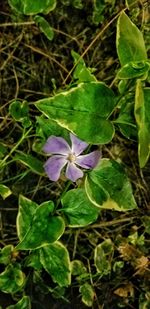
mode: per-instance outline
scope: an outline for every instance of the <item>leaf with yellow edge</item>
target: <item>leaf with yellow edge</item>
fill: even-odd
[[[134,113],[135,117],[138,127],[138,141],[139,139],[138,148],[138,154],[140,167],[143,168],[147,162],[150,154],[150,88],[143,88],[142,86],[142,82],[141,80],[137,80],[136,88],[135,101],[135,106]]]
[[[106,209],[110,209],[118,211],[127,211],[136,208],[136,203],[132,191],[131,185],[129,180],[122,166],[117,162],[113,160],[106,159],[102,159],[97,167],[90,172],[87,176],[85,182],[85,187],[86,193],[91,202],[97,207]]]

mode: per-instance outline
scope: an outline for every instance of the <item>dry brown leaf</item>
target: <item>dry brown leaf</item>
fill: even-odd
[[[114,291],[114,295],[115,294],[123,298],[133,297],[134,295],[134,289],[132,284],[131,283],[127,283],[127,284],[120,287]]]

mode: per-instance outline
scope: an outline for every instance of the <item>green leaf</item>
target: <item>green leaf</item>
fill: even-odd
[[[31,302],[29,297],[27,296],[23,296],[21,300],[14,305],[11,305],[6,308],[7,309],[31,309]]]
[[[40,251],[40,259],[41,263],[45,269],[52,277],[53,281],[57,283],[61,286],[66,286],[70,285],[71,281],[71,280],[70,260],[68,251],[65,246],[61,243],[57,241],[53,244],[47,245],[49,246],[44,246]]]
[[[7,151],[5,144],[1,143],[0,144],[0,159],[1,159],[6,155]]]
[[[67,192],[62,199],[62,203],[63,207],[62,210],[66,217],[68,222],[68,225],[72,227],[79,227],[88,225],[97,220],[100,211],[93,207],[93,205],[88,198],[86,194],[84,189],[80,188],[81,189],[73,189]]]
[[[19,197],[19,209],[17,217],[17,234],[20,241],[22,241],[24,237],[28,231],[30,226],[32,222],[33,217],[36,212],[38,205],[39,204],[37,204],[31,200],[21,195]]]
[[[14,250],[14,249],[13,245],[6,245],[4,248],[0,249],[0,264],[4,264],[5,265],[9,264],[12,258],[12,253]]]
[[[114,128],[112,123],[108,119],[108,118],[114,109],[115,105],[116,105],[113,92],[104,84],[99,82],[91,82],[89,83],[82,83],[75,87],[67,91],[58,94],[53,97],[48,98],[40,100],[35,103],[37,108],[49,118],[53,119],[61,126],[66,128],[77,135],[81,139],[94,144],[104,144],[108,142],[113,138],[114,132]]]
[[[105,8],[105,1],[103,0],[94,0],[93,7],[93,14],[92,19],[93,23],[97,25],[104,20],[104,16],[103,12]]]
[[[30,254],[29,257],[28,255],[25,261],[25,266],[34,268],[36,270],[40,270],[42,269],[42,265],[40,261],[40,251],[38,248],[37,250],[33,250]]]
[[[125,3],[129,10],[130,5],[132,8],[132,6],[137,4],[138,3],[135,3],[139,1],[131,0],[125,0]]]
[[[12,102],[9,107],[9,111],[12,117],[17,121],[22,120],[22,118],[26,117],[28,115],[29,111],[28,105],[27,101],[22,101],[24,102],[17,100],[16,100]]]
[[[115,121],[116,124],[118,124],[121,132],[124,136],[130,139],[137,140],[137,128],[134,115],[134,98],[133,96],[129,97],[124,96],[122,102],[121,107],[118,118]]]
[[[143,168],[147,162],[150,154],[150,88],[147,88],[143,89],[142,87],[142,83],[139,79],[137,82],[136,88],[135,101],[135,109],[134,114],[135,112],[135,117],[138,127],[138,141],[139,139],[138,148],[138,154],[140,167]]]
[[[113,267],[113,271],[117,273],[118,274],[120,274],[122,270],[122,269],[124,266],[125,262],[123,261],[116,261],[115,263],[114,261]]]
[[[6,186],[2,184],[0,184],[0,193],[1,197],[5,200],[6,198],[12,194],[12,191]]]
[[[85,283],[84,284],[80,286],[79,290],[82,296],[82,301],[86,306],[91,307],[92,307],[93,301],[94,301],[95,293],[92,286],[88,283],[87,282]]]
[[[25,276],[23,272],[21,271],[20,266],[19,264],[13,264],[15,265],[9,264],[6,268],[0,275],[0,290],[5,293],[10,293],[14,294],[15,293],[22,289],[24,284],[25,284]]]
[[[20,121],[22,124],[24,128],[30,127],[31,123],[29,116],[29,111],[28,102],[26,101],[22,101],[24,102],[17,100],[16,100],[12,102],[9,107],[9,111],[11,115],[16,121]]]
[[[53,288],[51,288],[51,283],[49,284],[47,284],[47,279],[46,281],[41,271],[36,271],[36,269],[33,273],[33,284],[36,286],[38,286],[38,288],[43,295],[46,294],[53,292]],[[39,252],[41,251],[39,250],[38,250]],[[43,269],[43,266],[42,267]]]
[[[78,260],[73,260],[71,263],[71,271],[72,275],[76,276],[80,276],[80,275],[88,273],[87,272],[87,270],[82,261]]]
[[[83,5],[82,0],[73,0],[73,6],[78,9],[82,9],[83,7]]]
[[[96,81],[96,80],[95,76],[91,73],[91,69],[86,67],[84,60],[81,58],[79,54],[72,50],[71,53],[72,56],[74,60],[74,65],[75,63],[76,67],[74,71],[73,76],[75,80],[77,79],[79,83],[82,82],[87,82]]]
[[[51,289],[52,297],[55,299],[61,299],[69,303],[69,301],[65,298],[66,288],[67,287],[56,285],[55,288],[54,287],[52,291]]]
[[[132,22],[128,16],[123,12],[119,16],[117,24],[117,33],[116,44],[118,56],[121,64],[123,66],[128,63],[134,61],[138,61],[140,62],[147,59],[147,57],[145,45],[142,33],[140,31]]]
[[[56,0],[48,0],[44,1],[38,0],[34,1],[28,0],[8,0],[9,4],[10,5],[12,9],[14,9],[18,12],[27,15],[32,15],[40,13],[48,14],[51,11],[55,9],[56,5]]]
[[[148,233],[150,236],[150,216],[143,216],[142,219],[145,230],[145,233]]]
[[[109,200],[109,193],[101,186],[100,182],[98,183],[94,181],[93,182],[92,176],[91,178],[89,174],[85,180],[85,190],[88,197],[91,202],[97,207],[103,208],[103,204],[105,207],[105,203]],[[112,208],[113,210],[113,205],[114,204],[110,203],[110,209]],[[106,204],[107,208],[109,205]]]
[[[47,139],[50,135],[54,135],[64,137],[62,138],[68,139],[69,133],[68,135],[68,130],[65,129],[58,125],[54,120],[45,118],[43,115],[41,116],[37,116],[36,118],[37,122],[36,129],[36,134],[41,137],[45,139],[43,140]]]
[[[135,246],[144,246],[145,244],[145,238],[144,234],[141,234],[140,237],[137,231],[133,233],[131,233],[128,237],[128,239],[129,243],[133,244]]]
[[[24,4],[22,0],[8,0],[8,2],[12,9],[16,10],[17,12],[22,13],[24,12]]]
[[[44,17],[37,15],[34,18],[34,20],[39,27],[41,31],[42,32],[44,33],[48,40],[52,41],[54,36],[54,32],[52,28]]]
[[[128,80],[122,79],[124,80],[120,80],[118,84],[118,89],[120,94],[122,94],[126,93],[126,89],[128,82]]]
[[[106,239],[106,240],[101,243],[102,244],[97,245],[94,251],[94,261],[97,271],[98,272],[102,275],[108,275],[111,271],[111,262],[110,262],[113,251],[113,244],[111,240],[112,239]]]
[[[141,76],[145,75],[145,79],[146,79],[148,71],[149,71],[149,66],[148,62],[142,61],[137,61],[135,62],[131,62],[125,65],[118,71],[117,76],[118,79],[129,79],[143,77]]]
[[[22,163],[26,166],[30,168],[33,172],[39,174],[39,175],[43,175],[44,174],[43,163],[42,161],[41,161],[37,158],[29,154],[26,154],[22,152],[18,152],[14,157],[13,159]]]
[[[139,300],[139,309],[149,309],[150,307],[150,301],[149,292],[148,290],[146,294],[146,291],[144,294],[143,291],[140,295]]]
[[[140,309],[149,309],[150,307],[150,300],[147,300],[145,297],[145,301],[141,302],[140,301],[139,308]]]
[[[113,160],[106,159],[102,159],[97,167],[87,175],[85,182],[85,189],[88,197],[92,203],[96,206],[100,208],[109,209],[113,209],[119,211],[126,211],[131,210],[137,207],[135,200],[132,193],[131,185],[123,168],[120,164]]]
[[[19,250],[31,250],[39,248],[43,246],[54,242],[58,239],[60,238],[64,231],[65,227],[64,220],[60,217],[52,216],[51,212],[53,211],[54,207],[54,205],[52,201],[48,202],[50,203],[44,203],[36,208],[36,210],[33,214],[32,218],[27,217],[27,221],[31,219],[31,223],[29,225],[27,232],[21,242],[17,245],[16,249]],[[17,225],[21,224],[22,226],[22,220],[17,220]],[[22,210],[22,206],[24,207],[23,203],[20,207],[19,214]],[[20,226],[18,228],[20,231]]]

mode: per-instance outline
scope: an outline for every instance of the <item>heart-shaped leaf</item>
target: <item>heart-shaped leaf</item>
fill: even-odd
[[[32,123],[29,116],[29,110],[28,103],[27,101],[23,101],[23,102],[18,100],[14,100],[9,106],[9,111],[12,117],[17,121],[21,122],[23,127],[26,128],[28,128]]]
[[[20,265],[16,263],[15,265],[13,264],[9,264],[6,268],[0,275],[0,290],[3,292],[7,293],[11,293],[13,294],[22,289],[22,288],[25,283],[25,276],[23,272],[21,271],[20,266]]]
[[[82,83],[75,87],[67,91],[58,94],[52,97],[40,100],[35,103],[37,108],[44,114],[48,117],[56,121],[59,125],[68,129],[72,132],[76,134],[80,139],[95,144],[104,144],[108,142],[113,138],[114,132],[114,128],[112,123],[108,119],[114,108],[116,104],[114,99],[114,95],[111,89],[108,88],[104,83],[96,82],[90,82],[88,83]]]
[[[18,234],[21,235],[21,242],[17,245],[16,250],[30,250],[39,248],[47,244],[52,243],[59,239],[63,233],[65,228],[65,224],[62,218],[58,216],[52,216],[51,212],[53,211],[54,205],[52,201],[46,202],[41,205],[36,207],[36,210],[34,204],[32,205],[32,209],[28,215],[23,216],[27,210],[28,202],[27,204],[23,197],[20,204],[19,211],[17,219],[17,224]],[[22,239],[22,237],[25,230],[27,232]]]

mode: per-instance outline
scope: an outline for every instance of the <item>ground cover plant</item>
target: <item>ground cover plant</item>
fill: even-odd
[[[150,308],[150,277],[149,264],[150,242],[150,197],[149,193],[150,175],[149,163],[150,149],[150,66],[149,53],[150,47],[149,26],[150,22],[148,1],[70,0],[31,1],[27,0],[10,0],[1,2],[1,46],[0,143],[0,225],[1,229],[0,270],[0,309],[91,308],[111,309],[121,308],[146,309]]]

